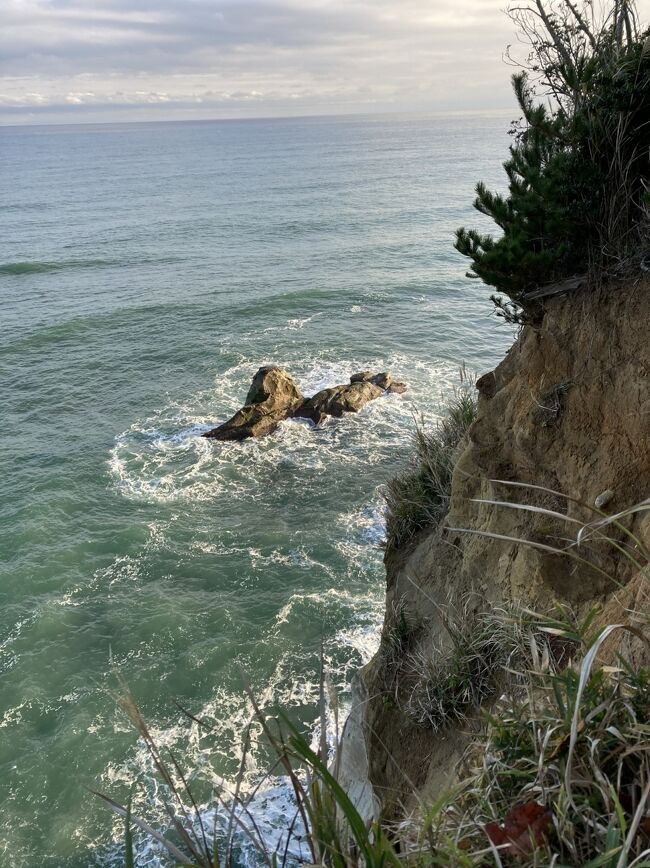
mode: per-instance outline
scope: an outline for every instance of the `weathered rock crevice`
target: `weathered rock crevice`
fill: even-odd
[[[591,545],[580,552],[599,569],[522,544],[480,536],[486,533],[551,544],[570,532],[562,521],[534,512],[482,504],[476,500],[507,501],[545,507],[582,521],[594,518],[588,507],[605,493],[608,513],[620,510],[650,496],[650,281],[644,280],[549,301],[540,326],[524,328],[498,368],[478,379],[478,413],[455,468],[450,509],[441,525],[420,533],[406,548],[386,553],[386,613],[379,651],[362,673],[367,698],[363,719],[370,780],[386,817],[394,820],[415,807],[418,799],[432,800],[457,779],[461,757],[471,738],[471,725],[434,732],[414,722],[405,711],[412,685],[407,656],[436,653],[446,639],[440,611],[472,598],[478,606],[520,605],[542,611],[558,599],[581,611],[602,602],[607,619],[626,618],[625,607],[648,604],[648,596],[630,564],[609,545]],[[411,626],[408,653],[395,653],[395,637],[400,618]],[[646,512],[634,518],[634,529],[647,546],[650,542],[650,518]],[[502,481],[541,486],[570,496],[569,500],[548,491],[503,485]],[[454,532],[453,527],[478,533]]]

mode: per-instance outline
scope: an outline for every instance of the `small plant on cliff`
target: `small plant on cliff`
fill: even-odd
[[[420,650],[408,657],[408,667],[414,681],[407,708],[409,715],[418,723],[436,731],[450,725],[464,721],[513,677],[513,672],[525,671],[530,659],[527,636],[519,614],[509,614],[502,610],[472,612],[469,599],[461,611],[440,612],[448,641],[442,641],[432,649]]]
[[[526,688],[508,692],[490,715],[485,743],[475,749],[476,768],[463,783],[459,796],[429,814],[422,833],[438,857],[438,863],[477,866],[515,864],[522,866],[558,865],[597,868],[630,868],[650,865],[650,823],[648,819],[650,788],[650,673],[621,661],[620,667],[596,667],[595,661],[602,646],[615,631],[628,628],[619,625],[593,630],[593,613],[583,635],[563,621],[537,619],[536,627],[573,645],[575,656],[583,660],[578,670],[553,660],[540,649],[534,649],[535,665],[527,668]]]
[[[611,0],[599,6],[591,0],[531,0],[510,8],[508,13],[520,30],[520,41],[529,48],[522,70],[513,76],[513,89],[523,117],[513,124],[510,157],[504,164],[509,189],[506,196],[491,192],[479,182],[474,207],[496,223],[501,237],[463,228],[457,231],[456,248],[473,261],[468,276],[478,277],[511,300],[491,296],[501,314],[514,321],[535,316],[537,309],[527,294],[538,287],[590,271],[593,277],[635,258],[637,268],[647,240],[647,187],[650,176],[650,44],[647,31],[639,31],[633,0]]]
[[[406,544],[418,531],[437,524],[448,510],[451,493],[452,474],[458,455],[458,447],[476,416],[476,402],[471,382],[462,385],[450,400],[438,425],[432,431],[425,431],[423,424],[417,424],[414,436],[414,455],[407,470],[387,483],[385,495],[387,506],[387,548],[395,549]]]

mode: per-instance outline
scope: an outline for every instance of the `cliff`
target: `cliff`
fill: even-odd
[[[513,603],[542,612],[558,600],[581,612],[601,602],[603,620],[629,620],[629,610],[649,609],[645,586],[627,560],[610,545],[592,545],[580,551],[580,561],[539,548],[479,535],[486,532],[554,546],[575,533],[567,524],[540,512],[476,503],[475,500],[510,501],[553,510],[583,522],[594,519],[589,507],[600,497],[610,514],[650,496],[650,281],[644,278],[549,301],[539,327],[525,326],[500,366],[478,380],[478,411],[455,468],[450,509],[440,525],[421,532],[403,548],[386,551],[386,611],[380,649],[360,677],[365,709],[363,722],[369,778],[385,818],[396,819],[409,812],[420,798],[432,801],[458,778],[460,760],[481,718],[435,729],[417,721],[409,711],[419,676],[413,661],[444,657],[452,648],[446,622],[452,612],[478,611]],[[647,546],[650,542],[650,515],[646,511],[628,520]],[[534,484],[569,495],[574,501],[537,489],[506,486],[494,480]],[[626,649],[638,656],[639,647]],[[459,533],[454,528],[479,532]]]

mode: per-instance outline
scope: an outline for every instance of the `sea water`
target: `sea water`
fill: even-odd
[[[242,688],[242,672],[261,700],[282,704],[308,733],[316,720],[321,646],[329,676],[344,697],[351,675],[375,650],[383,612],[384,483],[407,462],[416,417],[433,425],[463,366],[481,373],[501,360],[513,334],[492,315],[487,289],[464,278],[467,262],[453,250],[453,231],[461,224],[486,226],[470,208],[477,179],[502,187],[500,163],[507,154],[507,118],[497,116],[423,117],[381,117],[14,128],[0,129],[0,459],[0,806],[2,821],[0,864],[14,867],[121,865],[123,827],[88,789],[126,800],[133,784],[133,808],[164,830],[160,789],[142,744],[117,706],[116,697],[128,684],[157,739],[194,773],[209,812],[211,787],[236,778],[249,707]],[[358,370],[386,371],[410,384],[406,395],[391,395],[319,428],[291,421],[265,439],[237,444],[211,442],[199,436],[241,406],[256,368],[271,363],[285,367],[306,394],[345,381]],[[267,835],[286,820],[286,786],[273,776],[261,788],[254,810]],[[140,866],[167,864],[144,835],[136,835]],[[247,782],[260,780],[267,758],[254,749],[244,764]],[[211,723],[209,735],[178,706]]]

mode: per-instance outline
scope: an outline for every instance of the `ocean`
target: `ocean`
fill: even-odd
[[[242,672],[261,700],[282,704],[306,732],[315,724],[320,652],[344,704],[350,676],[375,649],[383,615],[383,484],[407,462],[416,417],[433,425],[462,368],[481,374],[499,362],[512,340],[512,330],[493,316],[486,288],[464,278],[467,262],[453,250],[453,232],[460,224],[485,225],[471,207],[476,180],[501,188],[509,119],[502,116],[393,116],[44,127],[0,127],[0,595],[0,864],[18,868],[122,865],[122,825],[88,789],[125,800],[134,783],[133,809],[164,829],[160,789],[142,745],[117,706],[116,695],[127,683],[160,742],[211,785],[235,778],[250,709],[242,689]],[[211,442],[199,436],[241,406],[256,368],[271,362],[286,367],[306,394],[345,381],[357,370],[389,371],[409,384],[408,393],[379,399],[360,412],[315,429],[303,422],[287,422],[269,438],[237,444]],[[283,821],[287,789],[273,776],[261,787],[256,814],[268,835]],[[139,866],[167,865],[153,842],[137,834]],[[263,751],[253,751],[246,765],[246,782],[256,782],[265,770]],[[210,734],[185,715],[179,705],[211,723]],[[209,811],[209,786],[197,783]]]

